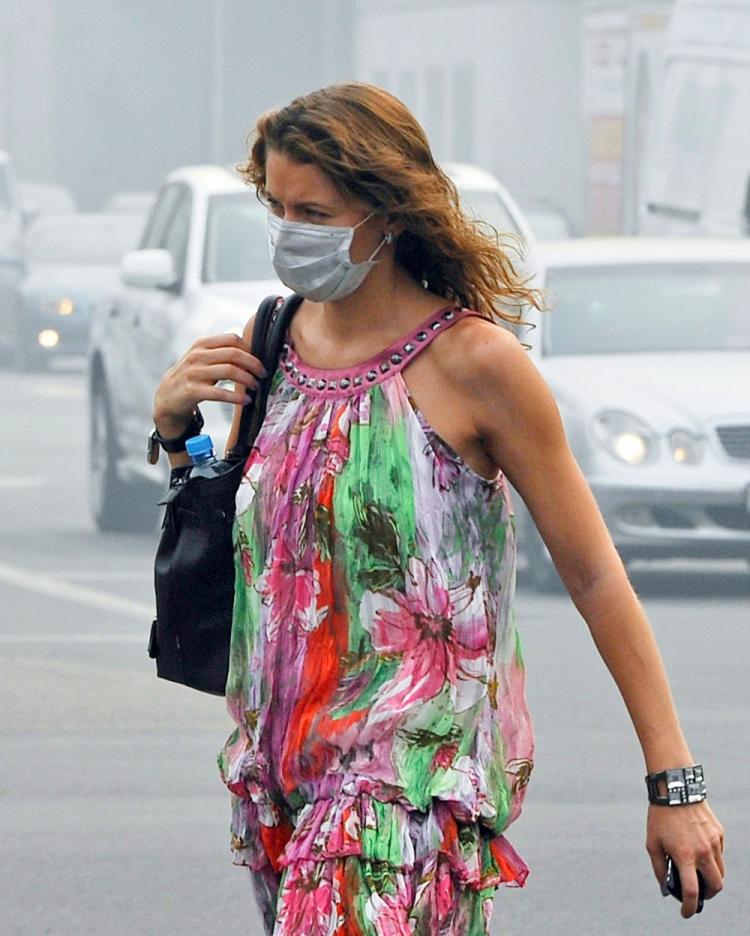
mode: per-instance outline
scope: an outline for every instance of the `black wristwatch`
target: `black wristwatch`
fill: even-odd
[[[147,451],[147,460],[149,464],[154,465],[158,462],[160,446],[167,453],[176,454],[186,450],[186,440],[200,433],[204,425],[204,417],[196,405],[189,424],[180,436],[169,439],[162,437],[155,428],[149,433]]]
[[[648,793],[649,802],[656,805],[677,806],[700,802],[707,798],[706,787],[702,765],[697,764],[688,767],[668,769],[664,771],[649,774],[645,777]],[[663,782],[666,792],[661,794],[659,782]]]

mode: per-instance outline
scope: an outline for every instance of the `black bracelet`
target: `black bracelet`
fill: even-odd
[[[698,764],[689,767],[668,769],[657,773],[648,774],[645,778],[650,803],[659,805],[676,806],[700,802],[706,799],[707,794],[702,765]],[[664,781],[666,788],[666,795],[659,792],[659,781]]]
[[[147,459],[150,464],[156,464],[158,460],[159,446],[167,453],[174,454],[186,451],[186,440],[200,433],[204,425],[204,419],[200,409],[196,406],[187,427],[180,436],[170,439],[164,439],[154,427],[149,436],[147,452]]]

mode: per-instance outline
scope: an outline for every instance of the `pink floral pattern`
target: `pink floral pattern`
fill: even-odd
[[[232,846],[236,863],[249,866],[267,936],[487,936],[495,888],[522,886],[529,871],[503,833],[520,812],[533,763],[533,734],[525,700],[525,674],[513,612],[516,554],[512,507],[502,473],[483,479],[437,436],[413,400],[402,372],[419,351],[471,311],[444,309],[359,368],[329,372],[305,366],[288,343],[272,386],[268,413],[238,490],[235,529],[236,590],[227,702],[236,727],[219,756],[220,773],[232,796]]]

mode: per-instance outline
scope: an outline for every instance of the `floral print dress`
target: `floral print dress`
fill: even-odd
[[[288,338],[272,386],[266,418],[238,489],[234,529],[236,584],[227,704],[237,726],[219,755],[219,767],[232,799],[232,844],[236,864],[248,865],[267,934],[283,936],[477,936],[488,932],[493,896],[499,885],[522,886],[529,870],[502,833],[519,813],[532,767],[533,736],[525,698],[524,665],[514,617],[516,550],[514,515],[504,474],[489,480],[474,472],[432,429],[411,398],[402,371],[435,337],[474,312],[450,307],[439,311],[408,335],[362,365],[344,371],[306,367]]]

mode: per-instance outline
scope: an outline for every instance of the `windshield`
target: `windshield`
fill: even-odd
[[[27,255],[31,261],[42,262],[116,265],[123,254],[137,248],[143,226],[143,218],[135,215],[119,215],[115,217],[85,218],[41,219],[29,231],[26,245]]]
[[[696,351],[750,349],[750,264],[710,263],[693,263],[689,265],[659,264],[584,268],[550,269],[547,276],[548,300],[552,310],[543,318],[543,353],[550,355]]]
[[[488,222],[500,233],[508,233],[519,234],[519,230],[506,209],[498,193],[490,190],[482,190],[460,189],[459,193],[462,207],[465,213],[476,219]]]
[[[269,257],[267,229],[267,211],[250,193],[239,192],[212,196],[209,201],[206,237],[203,266],[203,281],[208,283],[217,282],[239,282],[263,279],[275,279],[276,275]]]

